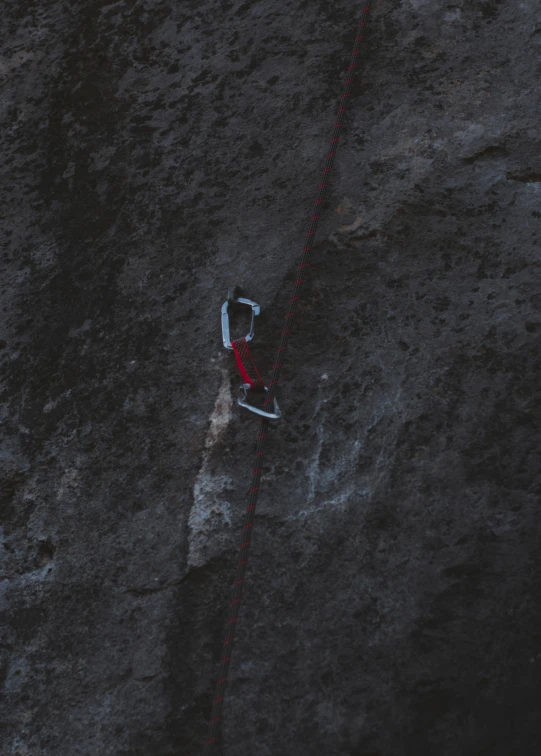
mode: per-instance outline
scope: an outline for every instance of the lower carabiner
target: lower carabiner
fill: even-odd
[[[243,407],[261,416],[271,419],[280,419],[281,414],[276,397],[273,401],[274,413],[267,412],[251,405],[247,401],[247,392],[251,387],[249,383],[245,383],[241,385],[240,390],[244,392],[244,397],[238,399],[238,404]],[[268,393],[268,387],[264,387]]]

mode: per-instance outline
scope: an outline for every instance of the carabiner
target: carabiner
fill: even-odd
[[[221,308],[222,328],[223,343],[225,348],[232,350],[233,349],[230,336],[229,315],[229,301],[226,301]],[[254,338],[254,334],[255,316],[260,315],[260,306],[251,300],[240,297],[234,301],[237,303],[247,305],[252,308],[252,314],[251,325],[249,334],[245,338],[247,342]]]
[[[270,419],[279,419],[281,416],[281,412],[276,398],[273,399],[274,413],[267,412],[251,405],[247,401],[247,392],[251,387],[249,383],[245,383],[241,385],[240,390],[244,392],[244,398],[238,398],[238,404],[243,407],[257,414]],[[266,392],[268,392],[268,387],[264,387]]]

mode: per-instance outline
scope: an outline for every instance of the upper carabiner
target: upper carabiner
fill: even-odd
[[[229,299],[223,305],[221,309],[223,343],[225,348],[232,350],[233,349],[230,336],[229,313]],[[252,308],[252,314],[250,330],[249,334],[245,336],[246,341],[250,341],[254,336],[255,315],[256,316],[260,314],[260,306],[251,300],[241,297],[235,299],[235,303],[247,305]]]

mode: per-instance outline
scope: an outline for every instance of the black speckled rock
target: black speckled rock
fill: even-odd
[[[1,750],[6,756],[197,756],[203,752],[259,421],[234,402],[240,381],[231,353],[222,349],[219,312],[229,286],[237,283],[262,306],[252,352],[263,374],[268,375],[330,137],[360,6],[346,0],[327,3],[302,0],[84,0],[4,3],[0,28],[1,128],[0,486],[3,692]],[[540,337],[541,333],[541,10],[537,2],[375,0],[361,63],[278,397],[284,418],[272,428],[217,756],[533,756],[541,753]]]

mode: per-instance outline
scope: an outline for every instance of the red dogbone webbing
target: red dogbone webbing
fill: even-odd
[[[254,362],[245,337],[231,342],[234,352],[237,366],[245,382],[249,384],[252,390],[264,391],[264,382],[260,375]]]

